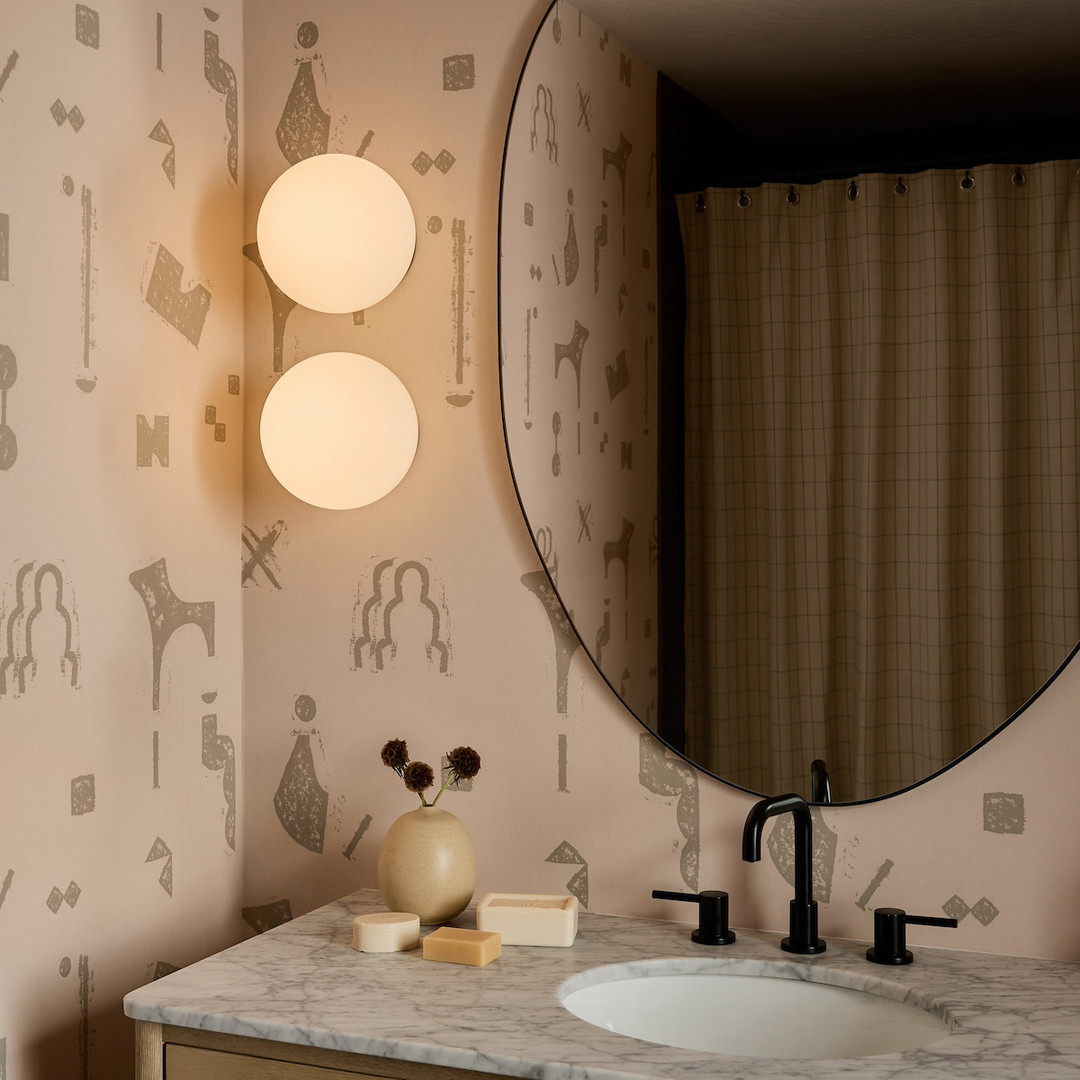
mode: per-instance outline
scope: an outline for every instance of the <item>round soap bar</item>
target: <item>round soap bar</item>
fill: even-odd
[[[418,946],[420,941],[420,921],[417,915],[410,913],[384,911],[357,916],[353,922],[353,948],[365,952],[392,952],[409,950]]]

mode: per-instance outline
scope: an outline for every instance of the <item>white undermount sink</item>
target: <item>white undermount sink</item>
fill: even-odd
[[[913,997],[905,988],[886,979],[796,963],[712,959],[692,960],[670,959],[596,968],[574,977],[560,988],[561,1004],[579,1018],[610,1031],[659,1044],[699,1051],[756,1057],[822,1059],[862,1057],[907,1051],[936,1042],[950,1034],[951,1025],[943,1010]]]

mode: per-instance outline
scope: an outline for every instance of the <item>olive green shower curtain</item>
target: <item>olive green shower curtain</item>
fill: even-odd
[[[810,761],[825,758],[836,799],[868,798],[914,782],[960,755],[1022,704],[1066,656],[1080,629],[1077,386],[1080,285],[1080,185],[1076,161],[929,171],[906,177],[871,175],[804,186],[768,185],[745,191],[715,189],[679,197],[687,269],[686,716],[688,755],[755,792],[808,791]]]

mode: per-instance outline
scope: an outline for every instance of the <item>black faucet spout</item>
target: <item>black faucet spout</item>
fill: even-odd
[[[817,904],[812,895],[812,856],[813,850],[812,819],[808,805],[801,795],[792,793],[763,799],[751,807],[743,829],[742,856],[745,861],[755,862],[761,859],[761,839],[765,822],[768,818],[786,813],[793,814],[794,836],[794,897],[790,906],[790,936],[782,940],[782,949],[801,954],[815,954],[825,951],[826,943],[817,937]]]

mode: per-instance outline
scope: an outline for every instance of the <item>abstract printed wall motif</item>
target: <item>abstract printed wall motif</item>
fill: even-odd
[[[855,902],[856,906],[862,911],[867,911],[871,900],[896,864],[890,859],[885,859],[877,869],[866,887]]]
[[[319,30],[315,23],[306,20],[297,30],[296,41],[301,51],[293,84],[279,120],[276,132],[278,146],[287,162],[291,165],[312,156],[326,153],[329,145],[330,127],[330,115],[321,106],[313,67],[317,62],[322,70],[321,57],[312,51],[319,41]]]
[[[6,617],[3,622],[3,646],[0,650],[0,694],[24,694],[30,686],[44,682],[75,688],[79,682],[80,669],[77,620],[71,598],[66,595],[64,574],[57,564],[28,562],[20,567],[15,575]]]
[[[83,127],[85,123],[85,117],[77,104],[67,108],[58,97],[49,108],[57,127],[62,127],[67,124],[77,134]]]
[[[8,54],[3,67],[0,71],[0,94],[2,94],[18,60],[18,53],[15,49]]]
[[[283,770],[273,801],[278,820],[288,835],[302,847],[319,855],[324,850],[329,794],[319,781],[311,743],[313,730],[296,733],[292,750]],[[295,702],[294,717],[301,724],[307,726],[314,721],[317,709],[314,700],[308,695],[300,695]]]
[[[145,294],[146,303],[193,345],[198,347],[211,302],[211,292],[201,284],[196,284],[187,289],[183,289],[184,267],[164,245],[159,243]]]
[[[988,792],[983,795],[983,827],[985,831],[1003,834],[1023,834],[1025,830],[1025,802],[1022,793]]]
[[[470,403],[475,392],[468,384],[468,374],[473,362],[469,348],[471,336],[468,326],[468,317],[472,309],[471,292],[467,284],[467,273],[472,255],[472,251],[464,219],[453,218],[451,230],[452,251],[451,255],[452,271],[450,294],[453,309],[452,352],[455,361],[452,388],[446,397],[447,402],[458,409]]]
[[[220,734],[218,730],[218,718],[216,714],[205,714],[202,719],[202,762],[205,768],[214,772],[221,772],[222,794],[225,802],[224,823],[224,839],[229,849],[236,850],[236,827],[237,805],[236,776],[236,755],[234,742],[231,737]],[[213,701],[213,695],[204,695],[204,699],[209,696]]]
[[[449,172],[456,160],[453,154],[444,147],[433,159],[426,151],[421,150],[413,160],[412,167],[421,176],[426,175],[432,167],[444,175]]]
[[[204,77],[211,88],[224,97],[224,122],[227,133],[226,157],[229,174],[235,184],[238,180],[238,155],[239,97],[238,84],[234,68],[222,57],[220,37],[214,30],[206,29],[204,33]],[[220,13],[204,7],[206,18],[215,24],[220,17]]]
[[[994,903],[984,896],[969,905],[963,898],[955,894],[941,905],[941,911],[948,917],[962,921],[970,914],[973,918],[984,926],[988,926],[1000,915],[1000,911]]]
[[[85,46],[97,50],[100,46],[100,17],[97,11],[85,5],[77,3],[75,7],[75,36],[77,41]]]
[[[71,816],[77,816],[93,812],[96,807],[96,784],[95,775],[91,773],[73,778],[71,782]]]
[[[371,814],[365,814],[362,818],[357,828],[349,842],[343,850],[344,857],[348,859],[353,859],[357,847],[373,821]]]
[[[639,781],[642,787],[653,794],[676,799],[676,823],[685,842],[680,849],[679,860],[681,877],[687,888],[694,893],[698,890],[700,855],[700,814],[698,777],[697,770],[687,762],[676,757],[666,750],[648,733],[642,731],[639,736]]]
[[[361,582],[354,610],[354,632],[351,644],[354,667],[378,672],[392,666],[431,670],[444,675],[451,674],[451,646],[449,630],[449,614],[443,588],[426,561],[391,559],[375,561],[368,584]]]
[[[241,581],[241,586],[268,584],[276,589],[281,590],[280,571],[277,556],[277,546],[286,531],[285,521],[279,520],[272,525],[259,530],[245,525],[241,538],[243,547]]]
[[[273,372],[278,375],[284,371],[284,339],[286,323],[290,315],[298,305],[275,284],[265,267],[258,251],[257,243],[253,242],[243,246],[243,254],[259,270],[268,291],[271,306],[273,341]]]
[[[550,625],[553,639],[555,658],[555,704],[557,712],[566,714],[568,705],[568,685],[570,662],[581,642],[566,616],[566,612],[554,590],[546,573],[540,569],[522,575],[521,582],[541,603]]]
[[[175,144],[164,120],[159,119],[149,134],[149,138],[170,147],[161,163],[161,168],[174,189],[176,185],[176,155]]]
[[[76,379],[76,385],[83,393],[90,393],[96,386],[96,377],[91,371],[92,338],[94,319],[93,302],[95,294],[95,267],[93,259],[93,240],[97,227],[92,190],[83,183],[80,196],[81,218],[82,256],[80,266],[81,308],[82,364]],[[75,189],[74,180],[65,174],[62,183],[62,191],[67,196],[73,196]]]
[[[161,887],[171,898],[173,894],[173,856],[170,848],[159,835],[154,840],[144,862],[149,863],[162,861],[162,866],[158,880]]]
[[[576,897],[584,908],[588,909],[589,891],[589,872],[588,863],[585,859],[570,842],[563,840],[544,860],[549,863],[566,864],[580,867],[567,882],[565,887],[568,892]]]
[[[293,919],[289,899],[282,899],[265,904],[243,907],[242,912],[243,920],[257,933],[261,933]]]
[[[94,993],[93,971],[87,954],[80,954],[75,964],[69,956],[62,956],[56,968],[61,979],[68,980],[74,972],[76,978],[72,980],[73,993],[58,995],[62,1000],[66,998],[75,1006],[76,1018],[71,1064],[77,1068],[77,1074],[73,1071],[71,1075],[77,1075],[80,1080],[90,1080],[90,1066],[95,1053],[92,1038],[91,1015]],[[0,1054],[0,1067],[4,1064]],[[0,1078],[4,1075],[1,1067]]]
[[[8,422],[8,392],[15,384],[18,373],[15,352],[6,344],[0,343],[0,471],[6,471],[13,466],[18,455],[18,440],[14,429]]]
[[[311,747],[311,734],[296,735],[292,751],[283,771],[279,785],[274,797],[274,807],[283,828],[299,845],[315,853],[322,853],[325,841],[329,795],[319,782]]]
[[[191,602],[182,601],[174,592],[169,582],[166,560],[162,558],[149,565],[130,574],[129,581],[142,598],[150,624],[152,657],[153,707],[156,711],[160,707],[162,662],[165,648],[174,634],[183,626],[194,625],[201,630],[209,656],[214,656],[215,642],[215,601]]]
[[[443,57],[443,91],[453,91],[472,90],[476,85],[475,58],[473,54],[462,54]]]
[[[0,281],[5,282],[10,281],[10,220],[8,214],[0,212]],[[2,89],[2,80],[0,80],[0,89]]]
[[[156,460],[159,467],[167,468],[169,464],[169,415],[155,415],[152,419],[140,414],[136,418],[136,468],[151,468]]]
[[[216,405],[206,405],[204,408],[204,424],[212,428],[214,441],[220,443],[225,442],[227,437],[227,425],[218,419],[217,409]]]
[[[45,901],[46,905],[55,916],[65,904],[69,908],[74,909],[78,901],[82,891],[79,885],[74,881],[70,881],[66,889],[62,890],[57,886],[53,887]]]

